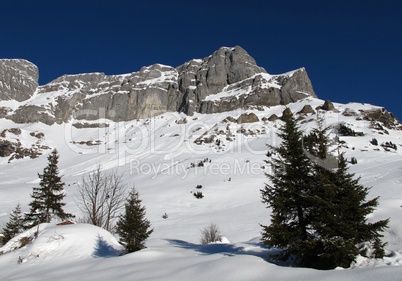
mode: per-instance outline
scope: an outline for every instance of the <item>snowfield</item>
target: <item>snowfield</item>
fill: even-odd
[[[402,209],[402,132],[390,129],[382,130],[373,129],[370,122],[361,117],[362,112],[382,108],[366,104],[334,104],[337,111],[322,112],[327,125],[336,125],[342,122],[355,131],[365,133],[360,137],[340,136],[347,159],[355,157],[359,163],[350,166],[350,171],[361,177],[360,183],[371,188],[370,197],[380,196],[378,209],[367,219],[373,221],[390,218],[389,228],[384,232],[384,241],[388,242],[385,258],[375,260],[358,257],[351,268],[326,271],[292,267],[272,261],[268,255],[278,250],[259,244],[261,224],[269,224],[270,212],[261,202],[260,191],[267,180],[264,174],[271,172],[265,162],[267,149],[266,144],[280,144],[276,132],[282,121],[261,121],[275,114],[281,117],[284,106],[244,111],[240,110],[216,114],[187,116],[179,113],[167,113],[150,119],[116,123],[103,119],[95,121],[73,120],[67,124],[49,126],[44,124],[16,124],[9,120],[0,119],[1,129],[20,128],[21,134],[14,134],[8,131],[3,139],[20,141],[23,147],[30,147],[38,143],[51,149],[41,148],[42,155],[34,160],[27,157],[9,161],[9,157],[0,158],[0,225],[4,225],[19,201],[23,211],[27,211],[32,188],[40,182],[37,174],[42,172],[47,163],[47,156],[54,147],[60,152],[59,167],[65,183],[65,210],[76,215],[78,220],[81,215],[76,203],[77,189],[84,175],[101,164],[104,170],[117,172],[122,175],[128,193],[131,186],[135,185],[145,206],[154,231],[146,242],[147,248],[141,251],[122,256],[118,238],[100,228],[86,224],[59,226],[52,224],[40,225],[38,238],[20,249],[13,249],[26,233],[21,234],[0,249],[0,280],[170,280],[309,280],[379,280],[400,281],[402,274],[402,227],[400,220]],[[224,242],[200,246],[200,229],[214,222],[226,238]],[[300,111],[306,103],[315,108],[323,104],[323,100],[308,98],[287,106],[295,113]],[[241,124],[228,120],[228,115],[236,119],[245,112],[257,114],[259,122]],[[316,115],[306,114],[300,125],[307,132],[315,125]],[[398,149],[386,151],[380,144],[391,141]],[[198,200],[192,195],[200,184],[204,198]],[[45,134],[40,138],[32,137],[32,132]],[[379,141],[377,146],[369,143],[374,137]],[[88,124],[108,124],[89,128]],[[330,136],[336,138],[334,129]],[[166,212],[168,219],[161,218]],[[86,125],[81,129],[78,123]]]

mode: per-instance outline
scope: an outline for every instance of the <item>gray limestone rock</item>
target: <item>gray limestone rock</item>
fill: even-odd
[[[311,83],[304,68],[281,75],[270,75],[262,68],[258,66],[253,58],[242,47],[221,48],[206,58],[192,60],[176,68],[159,64],[141,68],[138,72],[121,75],[106,75],[102,73],[93,73],[73,75],[65,75],[43,86],[37,88],[37,67],[25,61],[15,61],[10,64],[14,67],[3,67],[3,74],[0,78],[1,85],[21,85],[14,89],[13,95],[0,91],[0,99],[8,98],[23,102],[16,110],[2,107],[0,111],[0,116],[11,119],[18,123],[41,122],[48,124],[68,122],[73,119],[86,120],[109,119],[115,121],[127,121],[135,119],[148,118],[167,112],[183,112],[191,116],[194,112],[207,113],[225,112],[240,108],[244,109],[287,104],[309,96],[315,96]],[[37,99],[27,100],[36,91]],[[29,81],[19,83],[15,81]]]
[[[34,93],[38,86],[39,72],[37,67],[33,64],[25,60],[19,59],[0,59],[0,101],[9,100],[15,100],[20,102],[29,99]]]
[[[12,112],[12,109],[8,107],[0,107],[0,118],[6,118],[8,114]]]
[[[321,107],[321,109],[328,111],[334,110],[335,108],[332,102],[328,100],[327,99]]]
[[[11,155],[15,151],[15,147],[10,141],[4,140],[0,140],[0,157],[7,157]]]
[[[42,107],[34,105],[25,105],[20,107],[14,112],[15,113],[6,117],[9,118],[15,122],[18,123],[32,123],[41,122],[45,124],[51,125],[54,124],[55,120],[51,115],[49,115],[46,109]]]
[[[275,121],[279,119],[279,118],[276,114],[272,114],[268,119],[268,121],[274,122]]]
[[[249,123],[258,122],[259,120],[259,118],[253,113],[242,113],[237,120],[237,123],[240,124],[245,123]]]
[[[240,82],[226,87],[224,91],[244,93],[237,96],[227,96],[215,98],[211,97],[201,102],[199,112],[202,113],[214,113],[228,111],[240,108],[246,109],[251,107],[260,106],[266,106],[285,105],[299,100],[309,96],[316,97],[306,71],[303,67],[295,71],[281,75],[269,75],[262,73],[253,76]]]
[[[290,117],[293,115],[293,114],[290,108],[286,108],[282,113],[282,115],[281,120],[285,121]]]
[[[306,114],[314,114],[316,113],[314,109],[311,107],[312,106],[308,104],[304,106],[301,111],[297,112],[299,113]]]
[[[226,86],[231,85],[251,77],[258,73],[267,73],[264,69],[258,66],[255,61],[245,50],[238,46],[231,48],[224,47],[213,53],[212,55],[201,60],[192,60],[176,68],[179,74],[179,89],[184,95],[184,99],[182,105],[179,110],[189,114],[196,112],[204,112],[206,107],[211,108],[201,103],[209,96],[217,94],[223,90]],[[226,111],[231,109],[225,109],[221,111]]]

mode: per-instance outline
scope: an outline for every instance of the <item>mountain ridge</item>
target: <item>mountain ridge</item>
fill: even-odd
[[[36,84],[32,83],[27,88],[14,87],[11,95],[0,94],[0,118],[10,119],[17,123],[41,122],[47,124],[68,122],[73,118],[95,120],[104,117],[117,122],[151,117],[166,112],[182,112],[188,115],[192,115],[196,112],[205,113],[214,113],[228,111],[240,108],[244,109],[261,106],[272,106],[294,102],[308,96],[316,97],[306,70],[302,68],[280,75],[269,75],[264,68],[258,66],[254,59],[241,47],[237,46],[233,48],[223,47],[204,59],[193,59],[175,68],[171,66],[156,64],[142,67],[139,71],[126,74],[114,75],[107,75],[101,72],[64,75],[42,86],[37,86],[38,70],[32,63],[33,71],[19,74],[23,81],[19,83],[23,85],[25,80],[36,80]],[[0,74],[4,73],[3,77],[9,74],[8,61],[0,60]],[[236,92],[235,98],[230,95],[230,91]],[[2,83],[7,87],[7,81],[3,79]],[[18,64],[21,60],[15,60],[14,64]]]

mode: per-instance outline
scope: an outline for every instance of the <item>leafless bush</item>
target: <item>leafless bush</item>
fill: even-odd
[[[76,202],[84,217],[80,220],[103,228],[112,232],[113,222],[118,216],[119,212],[124,205],[126,187],[122,182],[122,176],[113,171],[109,173],[102,171],[101,165],[98,165],[96,169],[83,177],[82,183],[79,187]]]
[[[201,230],[201,239],[200,241],[202,245],[209,244],[207,243],[217,242],[222,240],[222,236],[220,231],[216,224],[211,223],[211,224]]]

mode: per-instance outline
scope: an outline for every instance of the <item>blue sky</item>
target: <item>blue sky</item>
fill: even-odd
[[[109,75],[138,71],[142,66],[157,63],[177,66],[193,58],[203,58],[222,46],[242,46],[263,67],[271,74],[281,73],[305,66],[318,96],[336,102],[363,102],[384,106],[402,121],[402,91],[400,85],[402,81],[402,1],[397,0],[325,1],[266,0],[244,1],[158,1],[115,0],[111,1],[73,0],[65,1],[43,0],[0,0],[0,58],[24,58],[36,64],[40,71],[40,85],[44,84],[64,74],[91,72],[104,72]]]

